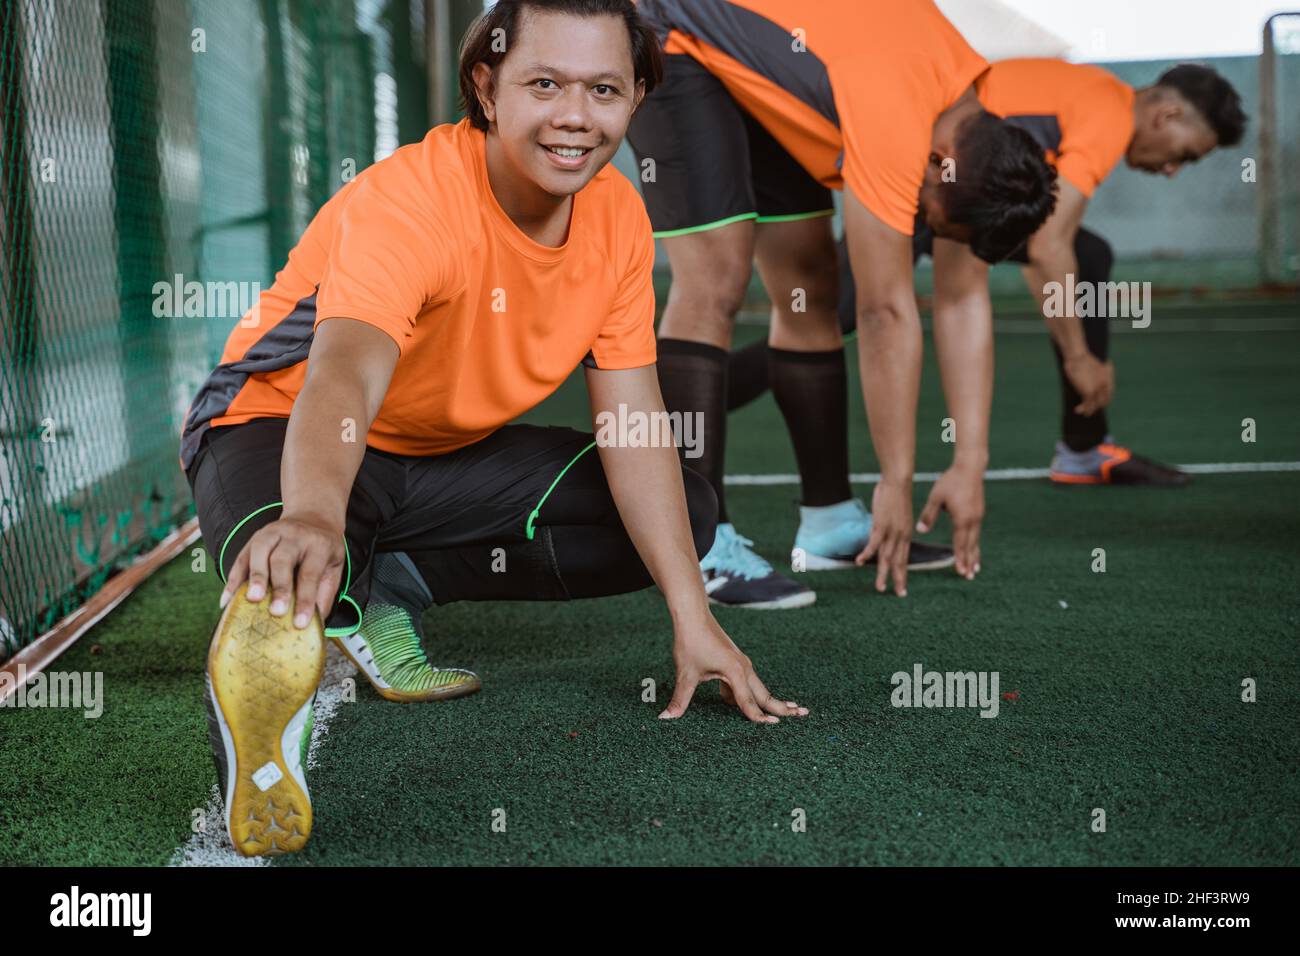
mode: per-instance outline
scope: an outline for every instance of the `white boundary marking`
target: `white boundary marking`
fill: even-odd
[[[1132,320],[1118,317],[1111,319],[1111,330],[1120,333],[1191,333],[1222,332],[1248,333],[1300,331],[1300,320],[1295,315],[1231,316],[1229,304],[1222,316],[1183,316],[1161,320],[1154,307],[1150,327],[1140,329],[1132,327]],[[994,318],[993,325],[995,334],[1028,335],[1049,335],[1044,323],[1037,321],[1037,316],[1030,312],[1019,318]],[[738,313],[736,323],[743,326],[770,326],[770,315],[766,312],[749,311]],[[923,316],[921,325],[926,332],[932,331],[932,322]]]
[[[204,812],[202,830],[192,835],[186,844],[176,849],[168,866],[266,866],[272,861],[269,857],[245,857],[236,852],[230,842],[223,816],[223,799],[214,783]],[[350,660],[340,653],[331,640],[328,644],[327,658],[316,700],[312,735],[307,758],[307,770],[315,769],[321,744],[328,732],[328,727],[342,700],[342,683],[345,678],[356,676],[357,670]]]
[[[1190,464],[1175,466],[1191,474],[1218,474],[1300,472],[1300,461],[1286,462],[1238,462]],[[779,474],[757,475],[725,475],[724,484],[733,485],[776,486],[797,485],[801,482],[798,474]],[[1049,472],[1048,468],[1008,468],[988,470],[985,474],[985,481],[1007,481],[1048,478]],[[858,484],[877,483],[881,477],[879,473],[854,473],[849,476],[850,482]],[[915,482],[934,482],[940,477],[940,472],[917,472],[914,477]]]

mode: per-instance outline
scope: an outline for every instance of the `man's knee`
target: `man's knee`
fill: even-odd
[[[699,316],[710,316],[729,323],[743,306],[752,273],[753,247],[752,223],[745,222],[710,231],[665,240],[672,270],[672,283],[669,293],[669,305],[678,305]]]
[[[701,560],[712,547],[716,531],[718,516],[718,507],[717,496],[708,481],[700,474],[689,468],[684,468],[683,473],[684,485],[690,523],[697,555]]]

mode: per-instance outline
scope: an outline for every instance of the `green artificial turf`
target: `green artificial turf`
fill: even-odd
[[[906,601],[871,593],[864,571],[810,574],[819,602],[801,612],[718,612],[772,689],[811,707],[810,717],[766,727],[746,724],[706,686],[682,721],[655,720],[672,692],[671,631],[656,592],[567,604],[453,604],[426,615],[437,664],[475,668],[486,686],[475,698],[410,707],[383,702],[362,683],[356,702],[339,705],[311,777],[316,827],[306,852],[275,865],[384,864],[1294,864],[1300,861],[1300,788],[1294,750],[1300,718],[1300,556],[1300,473],[1201,476],[1184,490],[1056,488],[1043,481],[989,482],[981,579],[969,584],[948,573],[914,575]],[[214,783],[201,700],[205,646],[217,614],[215,573],[193,571],[189,555],[172,562],[57,662],[58,670],[103,670],[106,710],[96,721],[61,710],[0,710],[0,864],[162,864],[189,837],[193,810],[205,807]],[[1116,335],[1119,390],[1112,420],[1117,437],[1150,456],[1178,462],[1300,461],[1300,332]],[[991,468],[1046,466],[1059,410],[1048,344],[1041,335],[1000,335]],[[891,673],[925,669],[1000,672],[1000,714],[890,707]],[[768,396],[731,418],[728,473],[793,473],[792,453]],[[794,531],[796,487],[730,487],[731,517],[771,560],[783,564]],[[917,468],[941,469],[950,451],[939,439],[943,406],[932,364],[926,367]],[[576,380],[531,419],[582,423],[586,400]],[[853,469],[874,471],[859,400],[853,399]],[[1241,443],[1242,418],[1256,419],[1257,443]],[[1258,702],[1242,703],[1241,680],[1257,681]],[[1106,833],[1091,832],[1094,807],[1107,811]],[[1094,548],[1106,549],[1106,573],[1091,571]],[[792,831],[795,809],[806,812],[806,832]],[[655,681],[656,702],[642,701],[645,679]],[[496,809],[505,811],[505,833],[492,829]]]

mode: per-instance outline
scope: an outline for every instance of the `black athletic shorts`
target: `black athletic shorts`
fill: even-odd
[[[539,524],[621,526],[590,434],[563,427],[510,425],[471,445],[443,455],[428,457],[403,456],[367,447],[348,503],[345,534],[347,561],[344,580],[326,625],[329,636],[346,636],[356,631],[368,597],[372,559],[375,552],[406,551],[418,562],[420,553],[484,544],[508,546],[532,540]],[[187,472],[205,545],[216,560],[223,581],[246,543],[259,528],[281,517],[280,467],[288,419],[266,418],[207,430]],[[564,599],[564,594],[537,592],[536,599]],[[564,475],[563,494],[553,492]]]
[[[819,183],[755,120],[734,99],[721,82],[689,55],[665,55],[663,81],[634,114],[626,137],[637,157],[642,191],[655,236],[661,238],[715,228],[740,220],[781,221],[834,215],[834,203],[829,189]],[[653,177],[647,182],[646,160],[653,160]]]

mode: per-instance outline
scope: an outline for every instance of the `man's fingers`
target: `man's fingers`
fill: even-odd
[[[977,533],[977,525],[970,523],[964,523],[954,529],[954,548],[957,559],[957,572],[968,580],[972,580],[974,576],[974,544]]]
[[[246,546],[240,553],[231,569],[220,597],[219,605],[223,609],[236,592],[245,579],[247,574],[249,552]]]
[[[298,567],[296,590],[293,607],[295,628],[303,628],[309,623],[317,599],[321,579],[326,567],[326,555],[314,553],[308,554]]]
[[[333,608],[340,583],[341,577],[340,569],[336,567],[326,570],[320,579],[317,590],[316,603],[322,623],[327,621]]]
[[[675,719],[681,716],[686,712],[698,684],[698,680],[692,675],[679,673],[672,698],[666,708],[659,715],[659,719]]]
[[[273,616],[283,615],[289,611],[295,583],[295,573],[301,554],[298,548],[282,539],[271,552],[269,559],[271,581],[272,599],[269,611]]]
[[[246,596],[249,601],[260,602],[266,595],[269,584],[269,556],[278,540],[278,535],[264,533],[260,530],[249,541],[245,547],[248,552],[248,570],[249,588]]]
[[[753,693],[748,685],[747,678],[743,671],[737,670],[722,678],[730,687],[735,697],[736,704],[745,716],[752,721],[762,723],[775,723],[780,719],[764,713],[758,704]]]
[[[877,554],[883,539],[877,527],[873,526],[873,529],[866,546],[862,552],[855,558],[855,563],[859,566],[864,565],[872,556]]]
[[[905,539],[896,545],[893,560],[893,572],[895,592],[898,597],[907,597],[907,568],[909,553],[910,539]]]
[[[916,527],[918,533],[928,533],[937,519],[942,506],[942,499],[937,495],[937,488],[932,490],[925,506],[918,519]]]
[[[804,716],[808,715],[808,708],[800,706],[797,702],[781,700],[772,695],[755,672],[751,671],[749,675],[749,686],[763,710],[768,714],[778,718],[785,717]]]

